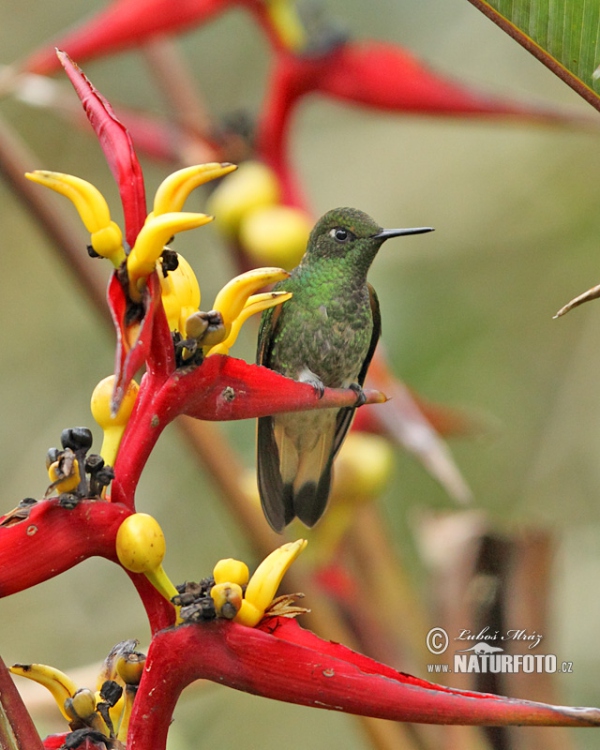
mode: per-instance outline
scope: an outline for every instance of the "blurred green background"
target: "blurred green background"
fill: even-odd
[[[543,526],[557,535],[551,643],[560,660],[572,660],[575,673],[556,677],[563,704],[600,705],[598,685],[600,604],[594,593],[600,573],[600,388],[600,302],[586,306],[555,322],[551,315],[570,298],[599,282],[600,134],[506,122],[383,115],[311,97],[300,110],[293,131],[293,158],[316,216],[338,205],[355,205],[374,215],[383,226],[432,224],[437,231],[426,240],[384,247],[369,277],[380,295],[386,343],[397,373],[424,397],[481,412],[493,427],[483,439],[452,441],[452,451],[475,496],[475,507],[486,509],[499,531]],[[92,425],[88,399],[96,382],[112,371],[114,342],[36,226],[4,184],[0,183],[2,273],[0,277],[0,474],[3,512],[26,496],[41,496],[46,488],[45,454],[65,426]],[[327,12],[341,18],[355,37],[385,39],[406,46],[438,70],[496,93],[564,106],[592,115],[592,109],[464,0],[375,1],[326,0]],[[101,659],[115,642],[130,637],[149,639],[144,613],[126,576],[108,561],[92,560],[54,580],[0,603],[0,651],[6,663],[40,661],[65,669]],[[138,491],[138,509],[154,514],[165,530],[168,546],[166,566],[174,581],[203,577],[220,557],[249,556],[247,544],[172,426],[156,448]],[[183,697],[171,734],[172,748],[220,745],[231,746],[255,734],[260,748],[366,748],[353,719],[267,701],[211,686],[201,695]],[[246,12],[236,10],[181,38],[181,48],[213,112],[220,116],[243,107],[258,112],[271,57],[261,34]],[[0,110],[38,157],[30,167],[72,172],[103,189],[119,221],[118,195],[95,139],[45,112],[5,98]],[[0,6],[0,62],[10,63],[103,4],[99,2],[5,0]],[[384,498],[386,519],[401,551],[417,566],[410,526],[423,510],[454,508],[443,491],[412,458],[398,452],[395,480]],[[165,109],[142,59],[133,52],[86,64],[85,72],[108,99],[160,113]],[[212,227],[178,238],[177,247],[195,267],[207,305],[234,269]],[[226,431],[251,467],[254,453],[254,424],[227,424]],[[143,161],[149,196],[170,169]],[[253,359],[256,334],[250,325],[233,355]],[[573,732],[581,747],[594,747],[592,732]],[[57,199],[69,220],[76,220],[71,207]],[[415,566],[415,579],[425,582],[425,573]],[[193,196],[195,208],[202,209],[202,196]]]

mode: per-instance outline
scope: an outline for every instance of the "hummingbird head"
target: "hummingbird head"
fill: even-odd
[[[318,220],[310,235],[307,251],[307,259],[312,260],[320,258],[352,258],[367,270],[383,242],[392,237],[423,233],[434,230],[429,227],[402,229],[384,229],[367,214],[357,209],[345,207],[331,210]]]

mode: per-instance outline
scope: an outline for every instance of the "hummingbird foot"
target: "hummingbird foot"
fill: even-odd
[[[305,383],[311,385],[319,395],[319,399],[323,397],[325,389],[325,386],[321,379],[316,375],[310,370],[310,369],[306,368],[300,373],[298,378],[299,382]]]
[[[348,387],[357,394],[357,399],[354,407],[359,407],[365,404],[367,399],[363,390],[359,383],[351,383]]]

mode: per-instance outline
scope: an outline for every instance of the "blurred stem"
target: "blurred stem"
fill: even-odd
[[[513,538],[506,577],[507,582],[503,604],[506,622],[509,628],[523,629],[528,633],[537,633],[543,636],[543,646],[540,650],[544,653],[554,652],[553,644],[547,642],[546,635],[550,630],[549,605],[552,587],[552,568],[554,560],[555,544],[553,536],[543,529],[531,529]],[[502,691],[514,697],[526,696],[535,700],[561,703],[561,696],[557,694],[556,675],[549,673],[534,673],[529,674],[519,673],[502,675],[503,680]],[[573,747],[573,734],[562,728],[542,728],[536,733],[524,727],[512,727],[511,732],[515,747],[530,750],[542,746],[547,750],[568,750]],[[524,653],[525,643],[518,641],[509,641],[507,649],[513,653]]]
[[[349,531],[348,540],[348,550],[354,561],[356,573],[364,591],[368,593],[370,599],[378,603],[377,618],[393,639],[401,639],[401,651],[404,657],[411,659],[412,664],[405,665],[407,669],[421,668],[428,662],[430,655],[425,647],[426,635],[430,628],[429,617],[416,593],[408,575],[391,544],[389,537],[383,525],[379,509],[375,503],[370,503],[363,508]],[[397,624],[401,622],[403,626],[399,632]],[[387,654],[392,660],[395,654]]]
[[[0,118],[0,172],[12,190],[14,194],[36,218],[44,235],[52,242],[58,251],[58,257],[83,289],[84,293],[108,323],[111,317],[106,302],[105,282],[99,271],[98,266],[91,262],[85,250],[85,243],[80,232],[76,230],[57,207],[56,197],[24,178],[24,173],[35,169],[40,166],[36,157],[4,120]]]
[[[43,750],[43,745],[38,733],[7,668],[0,657],[0,749],[5,750]]]
[[[212,119],[198,91],[195,81],[180,54],[176,43],[169,36],[156,36],[147,41],[141,49],[152,73],[153,81],[157,84],[167,103],[170,112],[175,120],[183,129],[204,139],[210,139],[213,130]]]

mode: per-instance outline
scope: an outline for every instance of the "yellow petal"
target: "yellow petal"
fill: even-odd
[[[37,170],[25,175],[31,181],[44,185],[70,199],[75,206],[87,230],[91,233],[98,231],[110,223],[110,214],[107,202],[98,189],[90,183],[80,178],[67,174],[41,170]]]
[[[310,215],[301,209],[278,204],[274,206],[264,206],[248,212],[244,217],[240,225],[239,240],[243,248],[256,264],[272,264],[291,269],[297,266],[305,252],[310,232],[314,222]]]
[[[24,175],[30,180],[48,187],[71,200],[77,210],[82,221],[91,235],[91,243],[94,250],[100,255],[111,259],[115,266],[119,266],[125,256],[123,246],[121,230],[116,223],[111,220],[108,204],[98,189],[90,183],[80,178],[68,174],[39,170]]]
[[[117,532],[116,541],[116,550],[118,558],[123,567],[132,572],[143,573],[150,582],[168,602],[178,594],[177,589],[166,574],[162,565],[166,550],[166,541],[162,530],[158,522],[150,515],[143,513],[134,513],[126,518],[121,524]],[[179,613],[176,618],[179,622]],[[179,608],[175,607],[178,614]]]
[[[288,278],[290,274],[281,268],[271,267],[252,269],[236,277],[226,284],[216,296],[213,309],[221,313],[226,329],[240,315],[249,297],[263,287]]]
[[[235,583],[241,586],[245,586],[248,582],[249,578],[249,573],[248,566],[242,561],[231,558],[219,560],[213,570],[213,576],[215,584],[231,582]]]
[[[283,292],[271,292],[260,294],[250,296],[241,312],[231,325],[226,339],[216,345],[205,350],[205,356],[210,356],[214,354],[228,354],[230,349],[234,344],[243,325],[250,316],[269,308],[281,304],[292,297],[292,293]]]
[[[65,701],[73,696],[77,691],[77,685],[66,674],[55,668],[47,665],[39,664],[17,664],[9,668],[10,672],[32,680],[43,686],[49,690],[56,702],[62,714],[67,721],[71,721],[71,718],[65,709]]]
[[[234,164],[213,162],[205,164],[186,167],[171,174],[163,181],[157,190],[154,201],[153,215],[157,216],[170,212],[180,212],[186,200],[193,189],[207,182],[222,177],[238,168]]]
[[[235,236],[239,229],[240,223],[245,214],[258,206],[273,205],[279,202],[281,195],[280,185],[277,176],[271,168],[260,162],[250,160],[241,164],[236,172],[223,181],[214,191],[207,201],[208,210],[217,217],[216,228],[224,233],[229,237]]]
[[[182,256],[178,254],[178,267],[173,271],[169,271],[166,276],[162,273],[158,273],[161,285],[161,296],[168,322],[171,331],[185,332],[185,322],[189,316],[198,311],[201,299],[200,290],[196,276],[190,265]]]
[[[236,622],[253,626],[257,623],[273,600],[276,594],[282,579],[289,567],[307,545],[307,540],[300,539],[295,542],[285,544],[273,551],[259,566],[251,578],[246,588],[244,601],[251,607],[242,607],[235,618]],[[259,613],[260,617],[256,620]]]
[[[116,458],[121,439],[134,407],[139,387],[136,381],[132,380],[128,385],[118,411],[115,416],[111,416],[111,404],[115,380],[115,376],[111,375],[99,382],[93,392],[91,399],[91,411],[94,418],[104,432],[103,442],[100,454],[107,465],[113,466]]]
[[[167,242],[174,234],[201,226],[212,221],[213,217],[199,213],[172,212],[156,216],[149,217],[138,235],[135,244],[127,258],[127,269],[130,282],[130,293],[135,300],[140,298],[139,282],[146,279],[154,270],[158,259],[162,253]]]
[[[166,541],[160,525],[152,516],[144,513],[134,513],[126,518],[121,524],[117,532],[116,541],[116,549],[119,561],[127,570],[137,573],[147,572],[158,568],[161,564],[166,551]]]

